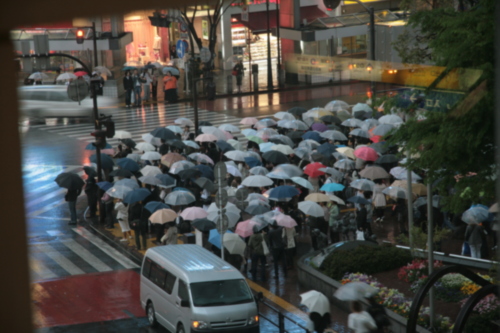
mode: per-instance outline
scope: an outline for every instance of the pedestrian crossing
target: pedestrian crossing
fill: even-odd
[[[145,106],[141,108],[133,109],[116,109],[112,118],[115,123],[115,130],[123,130],[131,133],[133,141],[142,142],[142,135],[150,132],[157,127],[164,127],[169,125],[173,125],[176,119],[182,117],[194,120],[194,108],[186,104],[167,105]],[[33,127],[41,130],[60,135],[65,136],[89,143],[94,142],[94,137],[90,135],[94,130],[94,125],[91,123],[78,123],[75,124],[35,125]],[[198,109],[198,116],[199,122],[206,121],[211,123],[216,127],[223,124],[230,124],[240,126],[241,118],[219,112],[215,112],[202,109]],[[234,135],[242,145],[246,145],[247,141],[246,137],[239,133],[235,133]],[[106,141],[114,147],[118,145],[119,139],[111,138]],[[258,118],[263,118],[268,116],[258,116]]]
[[[46,235],[40,234],[36,236],[28,237],[29,244],[30,264],[32,281],[37,281],[64,277],[66,276],[126,269],[135,269],[140,267],[137,264],[89,231],[81,227],[79,228],[73,228],[68,231],[52,230],[47,230]]]

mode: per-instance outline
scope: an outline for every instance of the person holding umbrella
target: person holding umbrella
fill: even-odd
[[[117,216],[116,217],[121,228],[123,235],[123,239],[122,237],[121,241],[124,242],[128,241],[128,238],[132,238],[131,231],[129,224],[128,215],[128,210],[127,206],[123,203],[121,199],[117,199],[117,201],[115,204],[114,208],[117,212]]]
[[[374,320],[368,312],[363,311],[361,303],[358,301],[351,301],[350,308],[352,313],[348,315],[348,327],[356,333],[368,333],[378,328]]]
[[[148,221],[150,214],[147,210],[143,208],[143,203],[140,201],[129,205],[129,216],[131,223],[131,227],[134,231],[137,250],[141,250],[141,245],[140,241],[142,237],[142,248],[147,249],[147,241]]]
[[[248,247],[251,252],[251,271],[252,279],[255,280],[257,279],[257,265],[260,260],[261,266],[261,280],[266,282],[266,250],[269,251],[266,241],[266,237],[265,233],[256,226],[253,227],[254,234],[250,236],[248,243]]]
[[[129,70],[127,70],[123,79],[123,84],[125,92],[125,101],[126,107],[131,107],[131,101],[133,89],[134,89],[133,82],[131,74]]]
[[[176,103],[177,101],[177,78],[169,71],[167,71],[166,75],[163,79],[164,85],[165,101],[169,103]]]
[[[68,202],[68,205],[70,213],[70,225],[77,225],[77,219],[76,202],[78,197],[82,191],[83,186],[84,182],[78,174],[72,173],[61,173],[56,177],[55,181],[59,186],[67,189],[67,192],[65,196],[65,201]]]

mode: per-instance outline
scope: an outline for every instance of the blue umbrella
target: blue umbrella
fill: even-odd
[[[180,71],[176,68],[175,67],[167,66],[162,69],[164,75],[166,75],[168,71],[169,72],[174,76],[178,76],[180,75]]]
[[[223,153],[230,151],[235,150],[234,147],[225,141],[221,140],[218,140],[217,142],[216,140],[216,144]]]
[[[345,187],[344,185],[335,183],[326,183],[328,184],[324,184],[320,189],[321,191],[330,192],[342,191]]]
[[[114,162],[112,158],[108,155],[100,153],[101,159],[101,165],[102,169],[107,170],[112,170],[114,165]],[[97,163],[97,158],[96,154],[90,156],[90,161],[96,163]]]
[[[157,186],[168,188],[175,187],[176,185],[177,180],[173,177],[167,174],[158,174],[154,176],[159,179],[162,183]]]
[[[131,204],[141,201],[142,201],[152,194],[151,193],[148,189],[144,188],[139,188],[131,191],[126,194],[123,200],[124,203]]]
[[[323,144],[316,148],[317,152],[329,158],[333,157],[332,154],[337,151],[336,150],[337,147],[335,145],[328,143],[323,143]]]
[[[136,172],[140,170],[141,168],[139,164],[133,160],[129,158],[121,158],[115,163],[119,166],[124,169],[128,170],[132,172]]]
[[[487,220],[489,216],[488,207],[487,207],[483,205],[473,205],[473,206],[464,212],[462,216],[462,221],[463,221],[468,224],[478,224],[483,222]]]
[[[348,202],[360,204],[368,204],[370,203],[367,199],[363,198],[365,197],[357,196],[358,195],[351,197],[347,199]]]
[[[178,139],[174,132],[164,127],[158,127],[149,133],[155,137],[162,139],[165,141]]]
[[[290,200],[293,196],[298,195],[300,194],[299,190],[292,186],[286,185],[282,185],[284,186],[279,186],[274,188],[270,190],[269,195],[269,200],[280,201],[286,201]]]
[[[138,68],[136,67],[130,66],[126,66],[122,68],[122,71],[132,71]]]
[[[320,143],[324,140],[323,139],[318,132],[310,131],[309,131],[302,135],[302,137],[304,140],[309,139],[316,141]]]
[[[93,143],[89,143],[85,148],[85,150],[89,150],[93,151],[97,149],[96,148],[94,144]],[[110,149],[113,147],[108,143],[106,143],[105,147],[100,149]]]
[[[262,166],[262,163],[257,158],[253,157],[245,157],[244,160],[247,165],[251,168],[258,166]]]
[[[110,188],[114,186],[113,185],[111,182],[107,181],[101,181],[103,182],[98,182],[97,184],[100,189],[104,191],[106,191],[110,189]]]
[[[202,176],[209,179],[213,181],[214,179],[214,174],[213,170],[210,166],[202,164],[198,165],[196,165],[196,166],[192,168],[195,169],[199,170],[202,174]]]
[[[221,247],[221,236],[217,229],[211,229],[209,235],[209,242],[220,249]],[[228,230],[227,229],[226,233],[233,233],[232,231]]]
[[[128,179],[126,178],[115,182],[114,185],[115,186],[124,186],[128,187],[132,189],[138,189],[139,187],[139,185],[136,180],[132,179]]]
[[[179,191],[189,192],[192,193],[189,189],[182,187],[175,187],[172,191],[172,192]]]
[[[152,213],[160,209],[169,209],[170,207],[170,206],[164,203],[156,201],[153,201],[149,202],[143,207]]]

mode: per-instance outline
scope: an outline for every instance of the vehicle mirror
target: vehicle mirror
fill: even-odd
[[[189,300],[181,300],[180,304],[182,308],[183,307],[190,307],[190,303]]]

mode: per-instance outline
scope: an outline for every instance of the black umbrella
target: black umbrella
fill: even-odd
[[[304,132],[302,131],[291,131],[286,134],[286,136],[287,136],[294,141],[301,141],[302,139],[302,135],[304,135]]]
[[[136,142],[133,140],[129,138],[127,138],[119,140],[125,145],[130,148],[135,148],[136,146]]]
[[[164,127],[158,127],[149,133],[155,137],[162,139],[165,141],[178,139],[174,132]]]
[[[363,197],[357,195],[352,197],[351,197],[347,199],[348,202],[362,204],[369,204],[370,202],[366,199]]]
[[[84,183],[83,179],[77,174],[73,173],[66,172],[68,173],[62,173],[57,176],[55,180],[56,183],[61,187],[66,188],[69,190],[77,190],[82,188],[84,184]]]
[[[197,169],[187,169],[181,171],[177,174],[181,179],[182,180],[186,180],[192,178],[200,177],[202,174],[203,173],[199,170]]]
[[[318,152],[315,152],[311,154],[311,160],[314,162],[319,162],[323,164],[327,164],[330,158],[325,156],[322,154]]]
[[[254,141],[250,140],[247,143],[247,149],[249,150],[254,148],[260,150],[260,148],[259,144]]]
[[[277,137],[273,138],[269,138],[268,141],[276,144],[287,144],[279,138],[275,138]]]
[[[333,144],[328,143],[324,143],[316,148],[317,152],[321,154],[329,159],[333,157],[332,153],[336,152],[336,148],[338,147]]]
[[[306,112],[308,110],[303,107],[298,106],[290,108],[287,112],[292,114],[297,117],[303,116],[301,115]]]
[[[234,147],[225,141],[221,140],[218,140],[217,142],[216,140],[216,144],[223,153],[230,151],[235,150]]]
[[[211,230],[216,228],[216,226],[214,222],[206,218],[202,218],[204,219],[196,219],[191,222],[191,225],[197,229],[203,232],[207,232]]]
[[[269,150],[271,151],[268,151],[262,155],[263,159],[275,165],[284,164],[290,163],[289,162],[289,160],[286,155],[279,151]]]
[[[376,151],[381,154],[383,154],[387,153],[390,147],[386,142],[377,142],[379,143],[374,143],[369,146],[374,149]]]
[[[121,169],[112,170],[114,171],[110,172],[109,176],[113,177],[117,177],[130,178],[133,176],[132,172],[126,169],[120,168]]]
[[[83,169],[86,174],[91,178],[97,177],[97,173],[95,169],[93,167],[85,166],[84,165]]]
[[[339,126],[338,126],[335,124],[330,124],[326,126],[331,130],[343,131],[342,130]]]
[[[211,122],[207,121],[201,121],[199,124],[199,126],[213,126]]]
[[[326,123],[328,123],[340,125],[342,122],[342,120],[336,116],[330,115],[325,115],[327,116],[323,116],[319,119]]]
[[[103,154],[102,153],[100,154],[101,158],[101,165],[102,169],[107,170],[112,170],[114,165],[115,164],[113,160],[109,155]],[[90,156],[90,161],[96,163],[97,163],[97,154],[96,156],[95,154]]]
[[[159,185],[157,186],[168,188],[175,187],[177,182],[175,178],[170,175],[166,174],[158,174],[154,176],[162,181],[160,182],[163,182]]]
[[[182,142],[183,141],[176,139],[178,140],[168,140],[166,143],[171,146],[182,150],[183,149],[187,146]]]
[[[209,192],[212,193],[215,191],[215,187],[213,182],[209,179],[205,177],[201,177],[197,179],[196,178],[195,184],[196,184],[201,187],[199,188],[205,189]]]
[[[396,163],[400,160],[399,159],[396,155],[392,154],[385,154],[387,155],[383,155],[376,160],[375,163],[378,164],[391,164]]]

